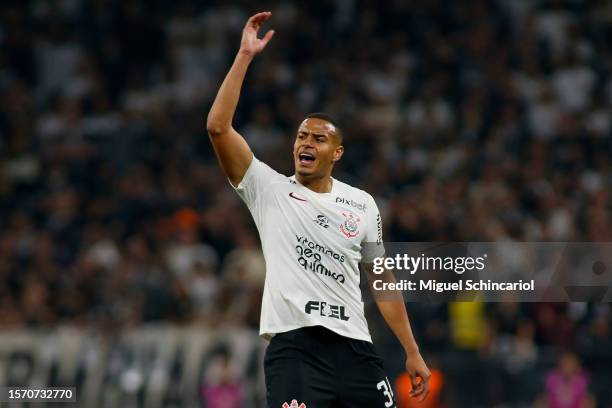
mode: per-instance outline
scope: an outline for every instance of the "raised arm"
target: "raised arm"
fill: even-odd
[[[262,39],[257,38],[257,34],[262,24],[271,16],[271,12],[260,12],[250,17],[244,28],[240,47],[233,64],[225,78],[218,92],[207,119],[207,130],[220,165],[231,183],[236,187],[240,183],[253,158],[253,154],[244,138],[232,127],[232,121],[239,98],[242,85],[249,65],[255,56],[264,49],[274,34],[273,30],[268,31]]]

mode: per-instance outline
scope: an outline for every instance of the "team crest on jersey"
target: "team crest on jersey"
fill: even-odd
[[[356,237],[359,233],[359,227],[360,217],[357,217],[354,213],[348,212],[342,212],[342,215],[346,218],[344,222],[340,224],[340,230],[347,238],[351,238]]]
[[[282,408],[307,408],[306,405],[307,404],[302,403],[298,405],[298,404],[297,400],[293,399],[290,406],[287,402],[283,403]]]

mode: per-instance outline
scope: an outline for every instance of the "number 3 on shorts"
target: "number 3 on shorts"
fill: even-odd
[[[387,377],[385,377],[385,380],[381,380],[377,385],[377,390],[382,390],[383,394],[387,399],[385,402],[385,407],[389,408],[393,406],[393,396],[394,396],[391,385],[390,384]]]

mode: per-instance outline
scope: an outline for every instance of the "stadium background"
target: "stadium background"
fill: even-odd
[[[302,2],[127,0],[4,0],[0,8],[0,384],[75,384],[81,391],[81,406],[153,406],[263,407],[262,351],[266,344],[256,336],[264,268],[257,235],[248,213],[219,170],[205,131],[205,116],[237,49],[244,21],[254,11],[271,10],[276,36],[250,68],[234,123],[259,157],[284,174],[292,172],[291,145],[297,125],[308,111],[325,111],[337,117],[345,129],[346,154],[335,176],[373,193],[382,212],[386,241],[612,241],[611,165],[612,141],[612,3],[602,0],[383,1],[337,0]],[[554,407],[612,407],[612,312],[609,304],[464,303],[408,306],[417,338],[439,385],[425,407],[549,406]],[[398,344],[370,304],[370,323],[377,349],[385,359],[392,383],[400,373],[404,361]]]

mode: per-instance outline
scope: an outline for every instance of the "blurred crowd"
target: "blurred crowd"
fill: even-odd
[[[242,27],[250,14],[267,8],[274,13],[268,25],[277,31],[273,40],[250,68],[234,123],[258,157],[282,173],[292,173],[291,149],[296,128],[307,112],[324,111],[336,118],[344,130],[346,153],[334,176],[371,192],[382,211],[386,241],[612,241],[612,165],[612,3],[605,0],[397,0],[380,2],[361,0],[280,1],[60,0],[5,0],[0,7],[0,327],[47,326],[63,322],[112,328],[157,321],[257,327],[265,268],[251,216],[219,170],[204,128],[207,112],[238,47]],[[609,306],[526,305],[512,326],[503,326],[507,305],[486,307],[491,353],[505,353],[505,346],[530,358],[542,346],[577,347],[586,343],[611,348],[612,311]],[[418,330],[428,348],[453,346],[451,305],[441,310],[416,305],[415,321],[431,316]]]

